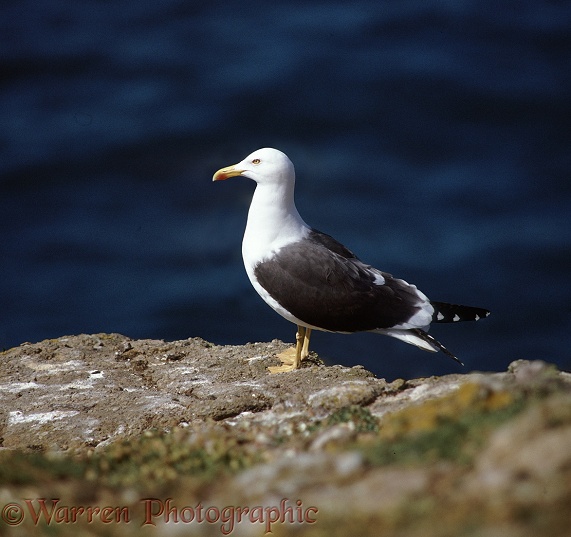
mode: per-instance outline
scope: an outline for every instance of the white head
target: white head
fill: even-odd
[[[258,184],[263,185],[267,184],[294,183],[295,179],[295,173],[293,164],[287,156],[282,152],[273,148],[263,148],[255,151],[237,164],[220,169],[213,175],[213,181],[224,180],[234,176],[243,176],[252,179]]]
[[[246,268],[251,278],[253,278],[251,271],[260,260],[266,257],[268,253],[304,236],[309,228],[302,220],[295,206],[294,199],[295,174],[293,164],[285,154],[273,148],[263,148],[252,153],[239,163],[221,169],[214,174],[213,181],[223,180],[236,176],[243,176],[254,180],[257,184],[250,207],[242,245],[242,251]]]

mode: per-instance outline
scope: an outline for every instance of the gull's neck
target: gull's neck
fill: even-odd
[[[299,240],[305,236],[309,229],[297,211],[294,200],[294,181],[286,181],[278,184],[257,184],[250,207],[242,245],[243,256],[245,264],[258,262],[287,244]]]

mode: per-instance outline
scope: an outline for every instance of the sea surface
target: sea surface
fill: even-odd
[[[571,4],[562,1],[417,0],[295,1],[210,1],[166,0],[161,2],[22,0],[0,6],[0,348],[78,333],[118,332],[134,338],[182,339],[199,336],[220,345],[294,338],[295,327],[268,308],[250,286],[241,261],[241,239],[254,184],[243,177],[212,184],[212,173],[263,146],[277,147],[288,154],[297,168],[297,208],[309,224],[336,237],[367,262],[419,286],[431,299],[487,307],[493,314],[483,322],[434,326],[431,332],[467,364],[462,368],[442,354],[430,354],[382,335],[314,333],[311,347],[330,364],[363,365],[386,379],[479,370],[503,370],[515,359],[543,359],[571,370]]]

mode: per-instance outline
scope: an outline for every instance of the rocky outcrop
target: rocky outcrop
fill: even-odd
[[[541,361],[517,361],[503,373],[474,373],[386,383],[361,367],[325,366],[314,356],[300,371],[270,376],[266,368],[279,362],[273,356],[286,347],[279,341],[238,346],[217,346],[197,338],[180,341],[132,340],[116,333],[65,337],[17,347],[0,354],[0,507],[13,504],[22,507],[22,521],[9,524],[14,535],[31,531],[61,534],[136,535],[143,524],[183,535],[257,535],[269,530],[278,535],[342,535],[567,535],[571,492],[571,375]],[[61,505],[84,508],[75,521],[35,520],[40,498],[55,498]],[[86,506],[124,506],[130,521],[86,520]],[[199,520],[198,505],[212,507],[210,519]],[[242,508],[241,522],[236,512],[239,507],[255,512],[253,517]]]

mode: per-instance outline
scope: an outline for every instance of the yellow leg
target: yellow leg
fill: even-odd
[[[283,364],[280,366],[274,366],[268,367],[269,372],[273,374],[292,371],[300,368],[301,361],[307,357],[309,353],[309,340],[311,329],[298,325],[298,330],[296,334],[296,346],[286,350],[278,355],[277,356]]]
[[[305,360],[309,355],[309,346],[311,333],[311,329],[306,327],[305,331],[305,335],[303,343],[303,345],[301,353],[301,361]]]

